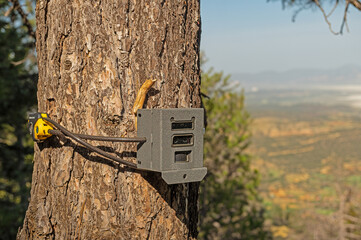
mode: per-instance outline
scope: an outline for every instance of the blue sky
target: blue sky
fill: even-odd
[[[205,53],[208,61],[205,67],[214,67],[217,72],[221,70],[228,74],[244,72],[253,73],[265,71],[285,71],[293,69],[333,69],[352,64],[361,65],[361,12],[350,6],[348,18],[350,33],[345,30],[343,36],[336,36],[331,33],[320,11],[305,10],[300,13],[293,23],[292,18],[295,8],[282,10],[281,1],[275,2],[268,2],[264,0],[201,0],[202,33],[201,48]],[[343,13],[340,9],[331,20],[335,31],[339,29]]]

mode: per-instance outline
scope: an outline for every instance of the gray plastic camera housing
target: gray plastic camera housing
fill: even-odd
[[[139,109],[137,113],[137,137],[146,137],[146,142],[138,144],[137,153],[137,168],[146,170],[160,172],[163,178],[167,184],[176,184],[201,181],[205,176],[207,172],[207,168],[203,167],[203,148],[204,126],[204,109],[200,108],[178,108],[176,109]]]

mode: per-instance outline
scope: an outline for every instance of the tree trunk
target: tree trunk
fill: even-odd
[[[50,117],[75,133],[114,136],[136,136],[134,117],[131,112],[137,91],[145,80],[151,78],[158,79],[147,97],[146,108],[184,108],[201,106],[200,91],[200,66],[199,62],[200,22],[199,0],[166,1],[162,0],[147,1],[143,0],[92,1],[38,0],[36,9],[37,31],[37,49],[39,74],[38,93],[38,107],[40,112],[47,112]],[[62,142],[55,136],[35,146],[34,167],[32,179],[31,198],[22,229],[18,233],[18,239],[190,239],[197,237],[197,217],[198,183],[167,185],[157,173],[133,170],[98,156],[72,141]],[[136,144],[95,142],[90,142],[127,160],[135,162]]]

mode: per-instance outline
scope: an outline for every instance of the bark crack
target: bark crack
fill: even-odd
[[[43,1],[45,2],[44,11],[44,22],[43,26],[45,26],[45,30],[44,39],[45,47],[47,50],[47,45],[48,29],[47,19],[48,7],[48,0]]]
[[[58,89],[60,88],[61,70],[61,60],[63,53],[64,43],[65,39],[69,36],[72,31],[72,21],[70,21],[69,26],[69,28],[67,32],[63,33],[61,33],[60,39],[58,44],[59,48],[58,52],[59,50],[58,56],[55,56],[59,59],[57,59],[58,63],[58,69],[59,73],[58,80]],[[67,26],[63,27],[66,29]]]
[[[116,188],[117,184],[116,184],[118,179],[118,175],[120,171],[119,172],[119,168],[117,168],[117,171],[114,178],[113,183],[115,195],[114,202],[117,202],[118,198],[117,187]]]
[[[49,224],[51,228],[51,231],[53,232],[48,233],[47,236],[49,236],[53,235],[55,239],[55,224],[53,224],[52,220],[51,222],[51,217],[52,217],[50,214],[49,219]]]
[[[179,107],[179,100],[182,94],[183,94],[181,90],[180,89],[183,82],[183,78],[182,76],[176,86],[177,89],[174,90],[178,93],[177,96],[176,103],[176,107]],[[183,76],[183,72],[182,70],[182,74]],[[185,64],[185,63],[186,62],[182,63]]]
[[[86,197],[83,203],[82,203],[79,215],[78,223],[77,227],[75,231],[75,238],[77,235],[77,239],[82,239],[80,238],[81,234],[81,228],[83,221],[84,210],[86,205],[86,203],[88,199],[88,197]]]
[[[71,162],[69,173],[69,177],[67,181],[65,183],[65,196],[67,195],[67,191],[68,189],[69,183],[71,179],[74,166],[74,161],[75,153],[77,149],[77,145],[76,145],[73,150],[73,152],[70,160]]]
[[[99,8],[100,16],[100,20],[99,25],[102,25],[103,13],[102,15],[103,11],[102,6],[101,7],[102,2],[103,1],[99,0],[98,6]]]
[[[161,3],[162,8],[163,7],[166,1],[167,0],[162,0]]]
[[[160,54],[159,52],[159,57],[162,58],[164,52],[166,39],[167,39],[168,31],[168,24],[166,24],[164,37],[161,42],[162,42],[161,47]]]
[[[87,59],[88,59],[87,57],[86,57],[84,62],[82,58],[82,63],[83,63],[80,69],[81,72],[83,72],[88,63]],[[82,91],[83,83],[83,77],[80,77],[79,90],[79,95]],[[81,75],[84,76],[84,74]]]
[[[188,0],[186,0],[184,1],[185,7],[185,11],[183,16],[184,18],[184,25],[186,29],[187,27],[188,11]],[[186,30],[184,30],[183,35],[184,39],[185,38],[186,32]]]
[[[150,216],[150,221],[148,221],[149,225],[149,227],[147,235],[146,240],[149,240],[152,226],[153,221],[154,221],[163,208],[161,207],[151,218]]]

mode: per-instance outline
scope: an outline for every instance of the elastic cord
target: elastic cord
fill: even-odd
[[[128,138],[116,137],[98,136],[89,135],[79,134],[75,134],[79,137],[83,139],[93,140],[104,141],[121,142],[146,142],[146,139],[144,138]]]
[[[99,141],[103,141],[120,142],[146,142],[146,138],[132,138],[114,137],[102,136],[92,135],[78,134],[74,133],[72,134],[82,139]],[[57,132],[60,130],[49,130],[50,133],[54,135],[58,135],[61,133]]]
[[[128,166],[132,168],[137,168],[137,165],[134,163],[126,161],[120,158],[114,156],[90,144],[84,141],[76,134],[74,134],[56,122],[49,118],[42,118],[47,121],[60,130],[62,133],[71,138],[77,142],[81,144],[87,148],[103,156],[120,163]]]

